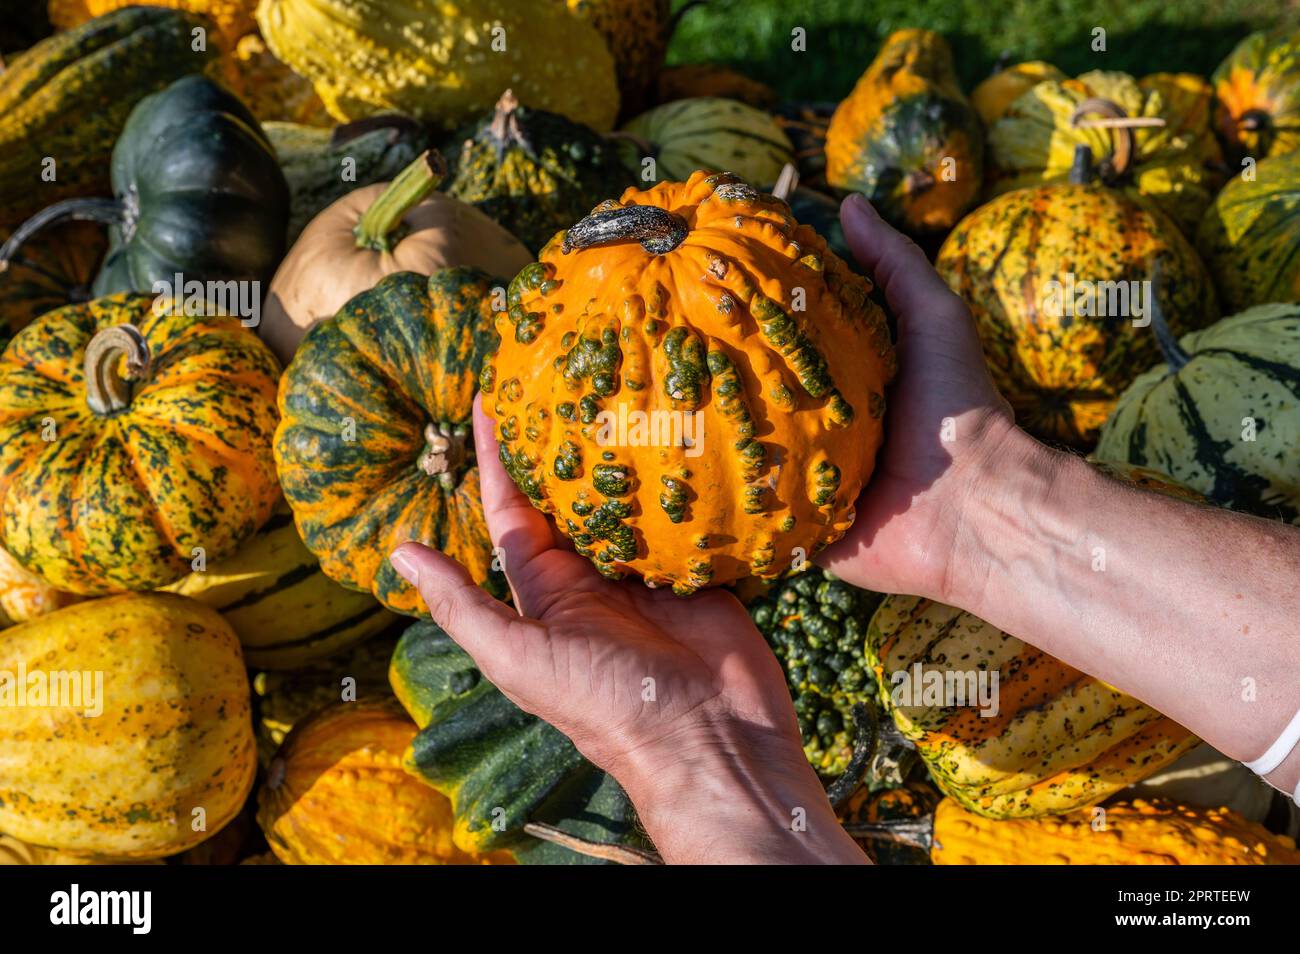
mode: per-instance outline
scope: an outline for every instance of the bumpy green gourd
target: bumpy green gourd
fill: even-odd
[[[556,114],[520,106],[513,94],[506,90],[491,116],[457,136],[458,147],[448,160],[454,171],[447,193],[473,205],[515,234],[535,254],[557,233],[583,218],[598,202],[619,196],[633,181],[611,145],[588,128]]]

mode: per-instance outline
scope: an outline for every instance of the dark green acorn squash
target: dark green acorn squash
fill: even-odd
[[[133,107],[148,94],[189,73],[199,72],[216,65],[216,49],[194,51],[191,31],[208,25],[206,20],[188,11],[153,7],[128,7],[92,20],[75,29],[44,39],[0,69],[0,227],[13,227],[43,207],[67,197],[107,192],[109,181],[108,157]],[[55,159],[55,181],[42,179],[48,157]]]
[[[65,219],[91,219],[109,225],[110,249],[92,287],[96,297],[123,291],[151,292],[158,281],[171,285],[179,273],[185,282],[268,282],[284,252],[290,193],[273,148],[253,116],[236,97],[200,74],[187,76],[138,103],[113,149],[111,169],[114,199],[69,199],[45,209],[20,227],[0,254],[0,259],[41,229]]]
[[[815,566],[797,575],[777,582],[768,591],[747,604],[751,617],[783,666],[799,722],[805,754],[820,775],[835,777],[846,771],[854,750],[855,730],[852,709],[858,702],[876,706],[874,678],[864,653],[868,623],[882,596],[838,580]]]
[[[602,200],[619,197],[633,180],[619,159],[615,148],[588,128],[556,114],[521,106],[508,89],[495,106],[494,113],[475,127],[461,132],[447,151],[452,177],[446,193],[475,206],[513,233],[535,254],[558,232],[583,218]]]
[[[593,860],[556,844],[535,839],[522,831],[525,822],[543,822],[590,841],[645,847],[630,801],[614,779],[584,759],[567,737],[546,722],[518,708],[480,674],[470,657],[433,622],[421,621],[409,627],[401,637],[388,672],[394,693],[420,728],[404,759],[406,770],[451,799],[455,817],[453,840],[460,849],[476,854],[508,848],[522,864],[589,864]]]

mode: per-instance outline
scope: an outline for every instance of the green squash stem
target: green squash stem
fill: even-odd
[[[94,413],[103,416],[119,413],[129,407],[133,394],[133,382],[145,378],[149,373],[150,354],[147,344],[138,329],[128,323],[103,329],[94,335],[85,351],[84,374],[88,405]],[[117,372],[119,359],[124,359],[126,374],[122,375]]]
[[[354,229],[357,247],[382,252],[389,252],[400,239],[402,219],[408,212],[436,190],[447,176],[446,162],[437,150],[427,150],[400,173],[368,208]]]
[[[1076,145],[1072,163],[1068,178],[1069,183],[1073,185],[1087,185],[1092,179],[1093,174],[1092,165],[1092,153],[1090,147],[1080,144]]]
[[[125,218],[125,211],[122,204],[115,199],[93,198],[71,198],[56,203],[35,214],[20,225],[0,247],[0,275],[8,270],[23,245],[45,229],[64,221],[90,221],[108,225],[121,224]]]

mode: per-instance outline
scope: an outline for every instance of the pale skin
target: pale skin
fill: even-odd
[[[848,535],[821,555],[819,562],[846,581],[871,590],[919,595],[961,607],[1157,708],[1236,760],[1260,758],[1300,705],[1300,529],[1130,488],[1102,475],[1077,457],[1047,448],[1020,430],[988,377],[972,319],[915,246],[888,226],[856,195],[841,210],[845,235],[857,258],[883,289],[898,320],[899,374],[889,394],[887,441]],[[631,582],[609,583],[560,542],[546,519],[517,491],[497,460],[491,421],[476,408],[475,434],[487,523],[494,545],[502,548],[517,610],[490,598],[452,559],[418,544],[403,544],[391,557],[399,572],[417,584],[435,619],[515,703],[559,727],[584,755],[622,783],[660,854],[669,863],[864,863],[867,859],[837,823],[822,786],[802,754],[794,712],[779,666],[737,599],[719,590],[684,599]],[[1274,786],[1293,793],[1300,778],[1300,748],[1266,778]],[[655,702],[642,701],[645,679],[654,679]],[[1097,547],[1105,549],[1105,571],[1094,570]]]

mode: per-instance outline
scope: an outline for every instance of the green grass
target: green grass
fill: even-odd
[[[685,13],[669,50],[669,63],[712,62],[728,65],[771,86],[786,100],[838,100],[848,93],[888,33],[904,27],[926,27],[942,32],[952,45],[963,84],[969,91],[1005,53],[1011,60],[1046,59],[1072,76],[1091,69],[1114,69],[1141,75],[1161,71],[1188,71],[1208,74],[1241,37],[1254,30],[1282,23],[1300,24],[1300,0],[711,0]],[[791,30],[804,27],[808,44],[805,53],[791,51]],[[1099,26],[1106,30],[1106,53],[1091,50],[1092,31]],[[677,9],[688,0],[674,0]]]

